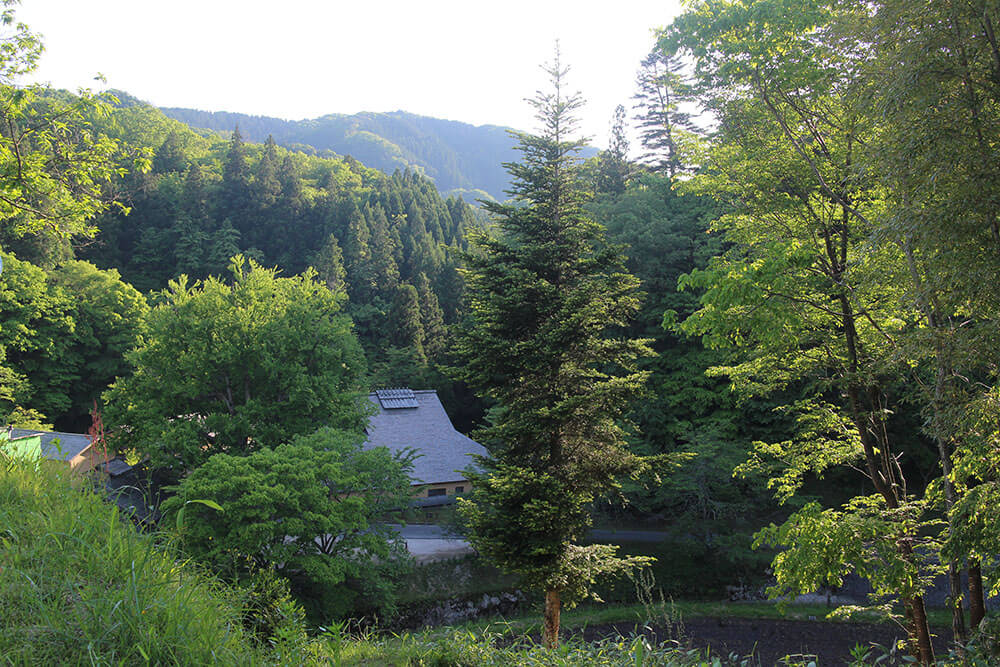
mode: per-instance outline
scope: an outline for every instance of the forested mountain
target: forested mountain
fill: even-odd
[[[457,197],[443,199],[430,180],[409,169],[386,175],[351,159],[323,158],[285,150],[269,140],[265,145],[245,143],[238,132],[226,139],[212,135],[205,137],[147,105],[129,105],[93,122],[106,134],[136,152],[146,151],[152,158],[149,172],[134,171],[116,181],[117,197],[128,209],[112,208],[92,221],[99,231],[94,238],[73,244],[66,238],[51,235],[0,238],[5,249],[42,267],[57,267],[73,257],[89,261],[103,269],[117,269],[124,280],[146,294],[156,292],[183,273],[192,281],[225,274],[231,257],[239,252],[288,276],[314,268],[330,289],[348,296],[345,306],[367,355],[370,383],[440,387],[447,402],[450,384],[434,369],[446,345],[446,324],[455,321],[459,313],[461,288],[456,251],[464,250],[466,230],[477,223],[473,208]],[[42,414],[68,427],[83,417],[79,410],[95,397],[92,392],[69,411],[45,409]],[[36,323],[59,316],[37,312]],[[41,385],[25,395],[40,395]]]
[[[515,160],[514,141],[505,128],[491,125],[475,126],[460,122],[427,117],[401,111],[386,113],[363,112],[351,115],[331,114],[313,119],[296,121],[226,112],[209,112],[179,108],[162,108],[166,115],[196,128],[204,128],[229,134],[237,125],[247,141],[263,143],[270,135],[281,146],[326,157],[350,155],[367,166],[389,173],[409,167],[430,177],[442,193],[462,195],[468,202],[488,196],[500,200],[507,198],[504,191],[510,184],[501,163]]]

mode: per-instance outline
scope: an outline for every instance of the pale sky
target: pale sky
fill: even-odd
[[[536,127],[525,99],[546,83],[538,64],[551,59],[556,38],[560,41],[563,62],[571,67],[568,83],[588,101],[581,113],[583,133],[604,147],[615,105],[624,103],[630,114],[638,65],[653,44],[652,29],[666,25],[680,10],[678,0],[622,0],[618,2],[547,0],[466,1],[321,0],[24,0],[16,16],[42,35],[46,50],[34,79],[67,89],[106,87],[93,77],[103,74],[109,87],[120,89],[155,105],[238,112],[297,120],[335,113],[400,110],[475,124],[498,124],[531,131]]]

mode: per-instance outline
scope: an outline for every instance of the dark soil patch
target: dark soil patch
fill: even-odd
[[[896,626],[885,624],[865,624],[783,620],[718,618],[692,618],[672,627],[662,625],[642,628],[626,623],[605,624],[567,630],[565,634],[580,637],[589,642],[611,637],[635,635],[639,631],[652,641],[659,642],[680,638],[682,645],[704,649],[709,647],[712,655],[728,656],[733,653],[743,656],[753,654],[761,665],[775,665],[783,657],[789,655],[817,656],[819,665],[842,665],[850,661],[850,650],[856,645],[869,646],[874,643],[890,648],[896,640],[905,638],[905,632]],[[935,650],[938,655],[946,655],[950,632],[936,628]]]

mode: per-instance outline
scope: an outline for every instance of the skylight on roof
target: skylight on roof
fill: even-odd
[[[408,388],[400,388],[398,389],[380,389],[375,392],[379,400],[381,407],[386,410],[412,408],[417,408],[418,406],[414,392]]]

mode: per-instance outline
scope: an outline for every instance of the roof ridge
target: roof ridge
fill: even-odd
[[[13,427],[12,430],[19,431],[29,432],[33,434],[52,434],[59,435],[82,436],[90,437],[90,434],[58,431],[45,429],[36,429]]]

